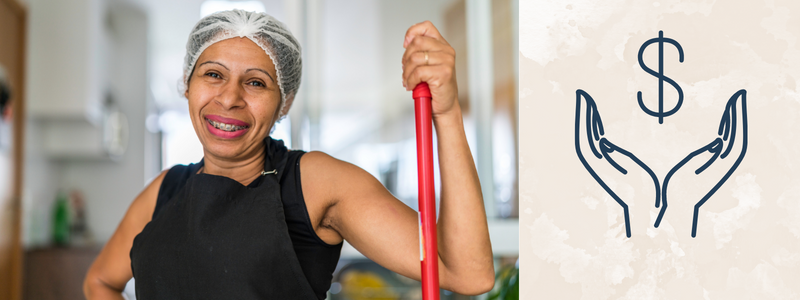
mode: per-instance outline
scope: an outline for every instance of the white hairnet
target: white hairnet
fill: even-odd
[[[283,23],[264,13],[251,12],[235,9],[234,10],[218,12],[202,18],[194,27],[189,37],[186,47],[187,51],[184,64],[184,88],[188,88],[188,83],[198,58],[205,49],[217,42],[235,37],[246,37],[262,48],[271,59],[276,68],[277,80],[281,93],[280,118],[284,118],[284,108],[290,108],[300,84],[302,66],[300,45]]]

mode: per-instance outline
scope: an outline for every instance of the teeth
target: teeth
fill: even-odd
[[[213,126],[218,129],[226,131],[234,131],[241,130],[247,128],[246,126],[237,126],[229,124],[222,123],[207,119],[208,122]]]

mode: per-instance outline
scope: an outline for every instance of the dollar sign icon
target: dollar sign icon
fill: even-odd
[[[664,43],[668,43],[673,45],[677,48],[679,55],[679,61],[682,63],[684,59],[684,54],[681,45],[675,40],[668,38],[664,38],[663,31],[659,31],[659,37],[648,40],[640,47],[638,54],[638,61],[641,67],[648,73],[659,79],[659,104],[658,111],[653,111],[647,108],[642,99],[642,93],[640,90],[637,95],[639,105],[642,110],[649,115],[659,118],[659,124],[663,124],[663,118],[671,115],[678,111],[682,104],[683,98],[683,92],[680,86],[673,80],[664,75]],[[649,68],[644,64],[643,57],[643,53],[648,46],[654,43],[658,43],[659,53],[659,61],[658,72]],[[664,111],[663,95],[664,89],[664,80],[672,86],[678,91],[678,101],[674,108],[668,111]]]

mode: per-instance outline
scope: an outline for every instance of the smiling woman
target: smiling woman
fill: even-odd
[[[188,88],[185,94],[189,102],[189,110],[192,123],[204,149],[204,171],[221,174],[241,182],[246,185],[259,176],[262,170],[264,147],[263,139],[268,135],[280,114],[279,109],[282,102],[281,92],[278,84],[275,65],[262,48],[248,38],[235,37],[212,44],[199,57],[197,66],[188,79]],[[249,168],[241,169],[241,163],[252,158],[259,158],[251,161]]]
[[[123,220],[90,269],[83,284],[87,299],[121,298],[120,293],[131,276],[136,278],[136,294],[139,299],[209,298],[214,299],[325,299],[344,239],[373,261],[402,275],[420,280],[418,213],[394,197],[368,172],[321,152],[288,151],[282,142],[268,137],[274,124],[288,112],[300,82],[300,47],[284,26],[269,15],[236,10],[212,14],[197,23],[189,40],[184,68],[186,91],[192,125],[203,147],[204,158],[197,164],[175,166],[159,175],[133,202]],[[404,39],[403,84],[409,89],[424,81],[431,87],[433,122],[437,132],[442,186],[439,223],[439,274],[441,287],[463,294],[478,294],[490,290],[494,282],[493,261],[480,185],[466,140],[455,79],[455,52],[429,21],[409,27]]]

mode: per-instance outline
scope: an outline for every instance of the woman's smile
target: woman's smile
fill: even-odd
[[[205,118],[207,124],[207,128],[211,134],[224,139],[231,139],[236,138],[246,133],[250,127],[250,124],[236,119],[227,118],[216,115],[206,115]]]

